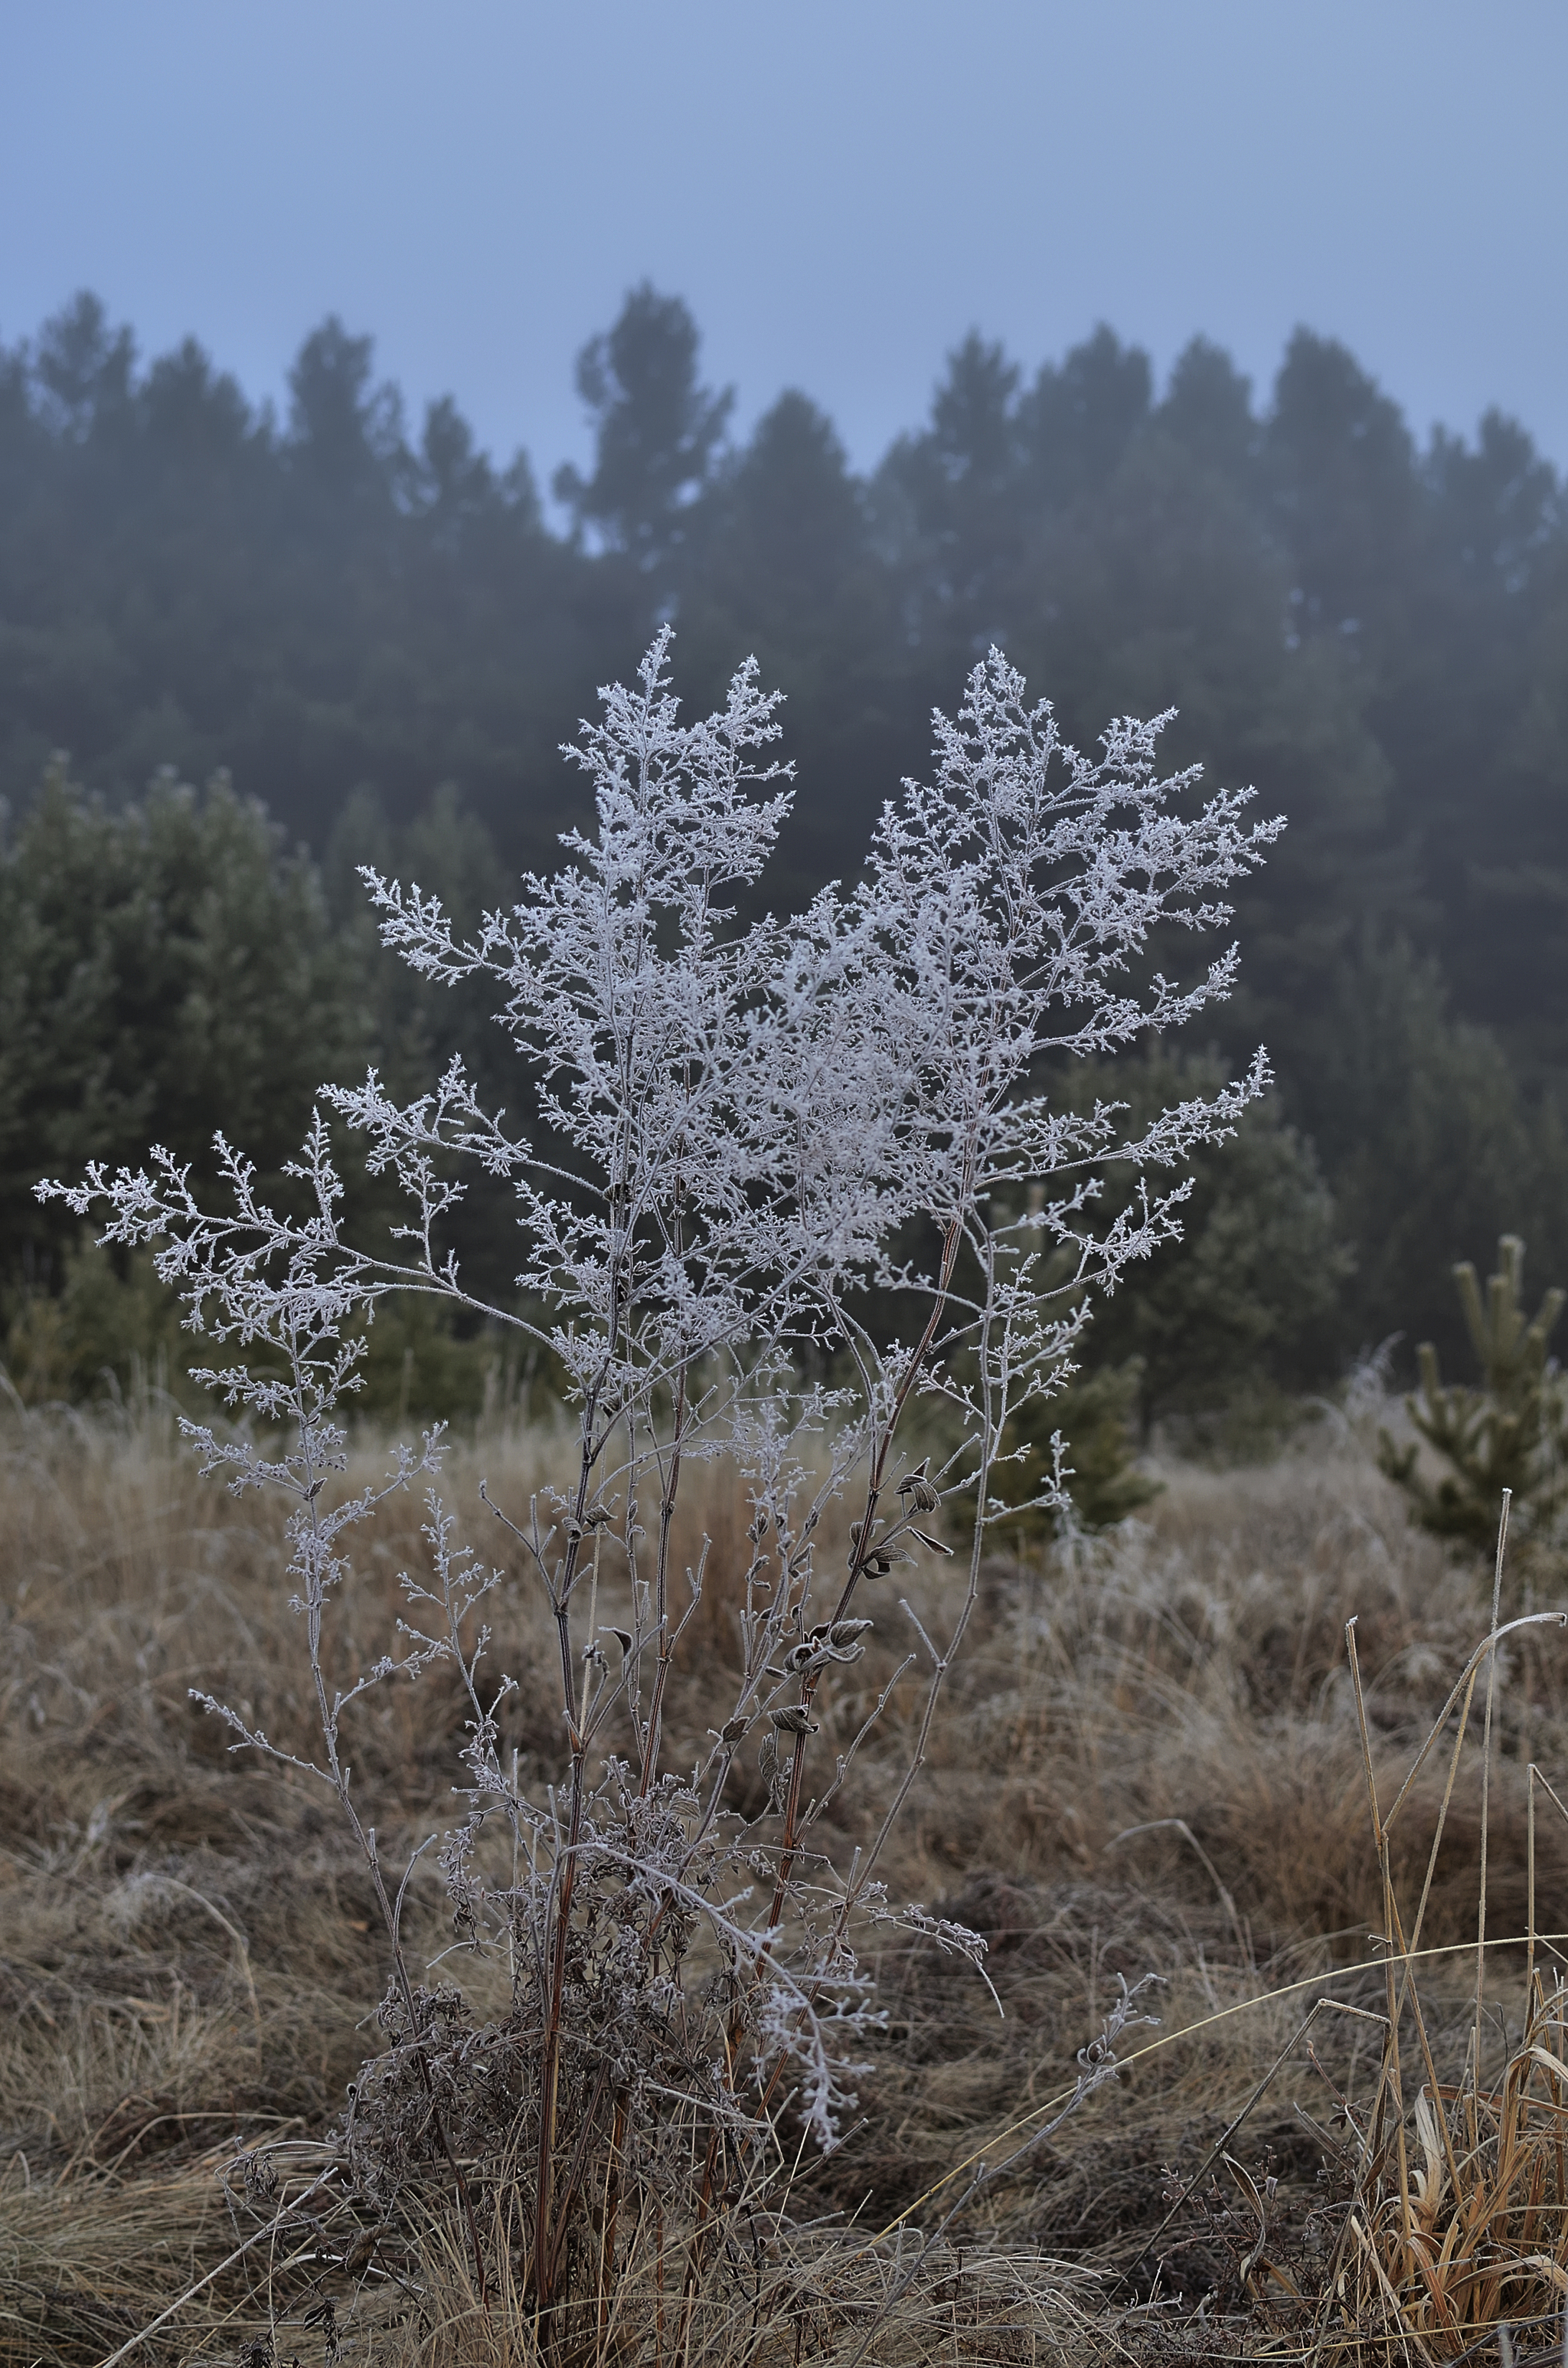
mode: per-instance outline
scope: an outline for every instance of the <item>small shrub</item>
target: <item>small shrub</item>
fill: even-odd
[[[1400,1447],[1385,1430],[1379,1435],[1379,1464],[1411,1498],[1412,1517],[1427,1530],[1490,1553],[1495,1543],[1504,1490],[1513,1492],[1513,1521],[1523,1543],[1540,1533],[1562,1501],[1568,1434],[1568,1395],[1547,1359],[1550,1341],[1565,1303],[1562,1290],[1549,1290],[1533,1319],[1527,1319],[1523,1301],[1524,1243],[1516,1235],[1503,1235],[1498,1244],[1498,1271],[1489,1277],[1484,1303],[1471,1262],[1452,1269],[1483,1379],[1478,1386],[1442,1383],[1436,1348],[1426,1342],[1418,1349],[1419,1390],[1404,1402],[1416,1432],[1448,1467],[1433,1486],[1420,1468],[1418,1441]]]
[[[1020,1547],[1056,1533],[1068,1508],[1074,1528],[1092,1533],[1111,1527],[1153,1501],[1161,1486],[1140,1467],[1133,1438],[1142,1369],[1136,1357],[1120,1365],[1101,1367],[1060,1382],[1053,1395],[1031,1397],[1017,1411],[1005,1440],[1006,1460],[999,1463],[993,1486],[995,1502],[1018,1507],[998,1524],[997,1543]],[[1061,1485],[1066,1507],[1041,1506],[1042,1483],[1057,1472],[1059,1441]]]
[[[994,1483],[1013,1425],[1062,1375],[1096,1294],[1178,1229],[1185,1186],[1148,1182],[1105,1224],[1091,1223],[1102,1159],[1157,1171],[1231,1133],[1266,1069],[1122,1130],[1115,1103],[1059,1109],[1031,1087],[1048,1055],[1104,1055],[1227,993],[1233,950],[1187,989],[1135,973],[1155,928],[1210,929],[1278,825],[1241,829],[1233,793],[1183,814],[1193,776],[1156,777],[1156,724],[1117,723],[1096,762],[1071,749],[996,653],[973,672],[957,721],[937,718],[937,774],[885,807],[859,887],[824,890],[795,920],[739,925],[725,899],[756,882],[789,808],[784,768],[759,758],[778,728],[748,664],[719,713],[682,727],[665,677],[666,633],[573,752],[596,791],[597,830],[565,837],[566,863],[461,937],[434,898],[366,872],[385,941],[426,978],[487,982],[518,1055],[526,1121],[483,1107],[460,1059],[405,1106],[377,1077],[324,1094],[285,1199],[263,1199],[246,1159],[219,1140],[229,1205],[210,1211],[169,1153],[59,1193],[82,1215],[107,1203],[106,1243],[157,1246],[157,1272],[233,1360],[199,1376],[241,1419],[186,1429],[235,1489],[280,1489],[321,1744],[290,1753],[234,1708],[209,1701],[240,1749],[281,1758],[333,1793],[363,1856],[392,1954],[381,2054],[363,2074],[339,2136],[345,2175],[383,2218],[452,2194],[479,2295],[516,2289],[551,2341],[599,2343],[602,2306],[630,2247],[680,2261],[658,2305],[677,2330],[707,2277],[729,2275],[725,2233],[806,2137],[837,2142],[876,2008],[862,1939],[892,1926],[979,1962],[984,1943],[959,1924],[888,1900],[878,1875],[887,1839],[926,1758],[943,1688],[975,1605],[987,1527],[1017,1508]],[[440,1430],[394,1453],[382,1485],[344,1497],[341,1405],[358,1382],[366,1329],[392,1294],[415,1292],[557,1360],[576,1415],[569,1466],[525,1503],[486,1502],[503,1560],[529,1573],[549,1614],[560,1758],[550,1782],[527,1783],[499,1741],[514,1674],[489,1670],[486,1600],[504,1575],[463,1543],[439,1490]],[[396,1876],[351,1776],[345,1723],[369,1691],[440,1666],[464,1704],[458,1812],[437,1850],[458,1947],[423,1983],[403,1948],[403,1904],[420,1853]],[[333,1680],[355,1536],[391,1493],[426,1486],[425,1562],[403,1574],[405,1617],[380,1659]],[[517,1299],[486,1304],[447,1242],[466,1166],[510,1187],[522,1239]],[[682,1643],[712,1588],[733,1604],[738,1649],[727,1712],[687,1756]],[[743,1477],[749,1519],[724,1569],[707,1544],[682,1568],[672,1543],[683,1477],[720,1457]],[[900,1689],[909,1758],[874,1824],[851,1843],[842,1816],[862,1744]],[[330,1121],[359,1130],[369,1172],[401,1188],[407,1215],[389,1240],[351,1237]],[[906,1412],[922,1396],[946,1408],[961,1444],[914,1466],[899,1443]],[[903,1658],[874,1693],[854,1674],[870,1636],[902,1635]],[[899,1589],[947,1565],[954,1572],[935,1633]],[[944,1497],[970,1486],[975,1508],[961,1547],[942,1536]],[[1035,1472],[1026,1510],[1062,1501],[1054,1463]],[[1109,2043],[1084,2055],[1083,2093],[1115,2069]]]

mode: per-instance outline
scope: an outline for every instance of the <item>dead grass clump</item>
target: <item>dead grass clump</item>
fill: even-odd
[[[695,2282],[693,2233],[653,2224],[637,2229],[613,2289],[579,2306],[573,2326],[542,2331],[531,2300],[507,2268],[515,2250],[503,2228],[492,2231],[491,2256],[503,2265],[494,2292],[482,2303],[461,2237],[449,2226],[424,2239],[412,2268],[420,2298],[384,2340],[378,2354],[398,2368],[502,2368],[566,2359],[684,2362],[687,2368],[789,2368],[811,2359],[842,2368],[912,2368],[933,2362],[994,2363],[995,2368],[1086,2368],[1113,2357],[1129,2359],[1089,2281],[1072,2267],[1028,2248],[965,2253],[945,2244],[926,2251],[905,2234],[880,2243],[834,2226],[802,2227],[757,2195],[716,2235]]]

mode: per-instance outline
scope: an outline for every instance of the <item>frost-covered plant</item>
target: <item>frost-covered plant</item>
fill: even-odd
[[[1051,1056],[1101,1054],[1184,1020],[1230,988],[1233,949],[1185,988],[1146,969],[1153,933],[1210,930],[1278,825],[1241,826],[1245,792],[1195,800],[1196,772],[1157,776],[1157,722],[1113,724],[1096,760],[1073,750],[997,652],[973,670],[957,721],[937,716],[936,774],[885,806],[859,885],[826,887],[797,918],[737,920],[789,812],[788,768],[765,760],[779,727],[748,662],[718,713],[685,726],[668,688],[666,632],[569,755],[593,783],[597,826],[564,837],[565,863],[463,939],[434,899],[366,871],[385,943],[430,980],[488,979],[519,1059],[528,1123],[483,1107],[460,1060],[427,1096],[400,1106],[380,1081],[324,1089],[287,1207],[263,1201],[247,1161],[220,1141],[230,1205],[209,1212],[169,1154],[59,1192],[80,1212],[108,1204],[106,1242],[152,1244],[195,1329],[236,1347],[235,1361],[202,1378],[248,1421],[188,1434],[233,1486],[281,1488],[323,1743],[310,1768],[336,1792],[382,1902],[396,1970],[381,2015],[391,2044],[359,2082],[344,2138],[361,2190],[385,2206],[416,2169],[506,2189],[517,2260],[541,2312],[606,2290],[621,2230],[669,2210],[689,2229],[688,2283],[710,2225],[800,2123],[835,2144],[875,2007],[858,1952],[867,1928],[892,1923],[981,1959],[975,1935],[888,1900],[877,1873],[889,1832],[923,1764],[943,1684],[975,1603],[987,1522],[1008,1511],[992,1480],[1009,1417],[1067,1376],[1091,1298],[1177,1231],[1184,1185],[1147,1183],[1110,1224],[1094,1223],[1098,1167],[1115,1157],[1149,1175],[1230,1132],[1266,1067],[1126,1138],[1118,1104],[1058,1108],[1047,1087]],[[554,1630],[562,1757],[553,1782],[532,1790],[502,1763],[497,1714],[513,1678],[485,1676],[484,1600],[499,1576],[461,1546],[437,1487],[440,1437],[398,1452],[387,1486],[429,1475],[427,1571],[408,1577],[402,1639],[342,1692],[328,1683],[322,1638],[378,1495],[334,1500],[362,1329],[389,1292],[430,1292],[549,1347],[568,1380],[577,1445],[554,1493],[493,1508],[536,1580]],[[440,1839],[440,1861],[460,1930],[511,1966],[510,2010],[477,2027],[459,1989],[415,1983],[400,1941],[400,1907],[338,1749],[343,1713],[365,1689],[442,1661],[467,1700],[463,1818]],[[672,1566],[672,1528],[684,1472],[722,1455],[751,1507],[744,1569],[722,1575],[738,1611],[741,1675],[705,1754],[674,1762],[676,1645],[714,1573]],[[442,1238],[469,1163],[511,1188],[522,1239],[518,1304],[484,1304]],[[920,1666],[913,1749],[878,1829],[842,1863],[825,1823],[893,1689]],[[384,1251],[349,1238],[331,1120],[360,1131],[370,1168],[402,1188],[407,1220]],[[841,1718],[835,1695],[873,1626],[907,1626],[909,1656],[858,1725]],[[900,1424],[917,1394],[949,1401],[965,1442],[945,1465],[900,1455]],[[895,1594],[899,1567],[953,1555],[952,1597],[936,1636]],[[824,1565],[824,1515],[850,1498],[848,1557]],[[233,1710],[211,1703],[244,1749],[277,1748]],[[941,1535],[947,1492],[973,1508],[961,1545]],[[1062,1501],[1061,1442],[1036,1501]]]

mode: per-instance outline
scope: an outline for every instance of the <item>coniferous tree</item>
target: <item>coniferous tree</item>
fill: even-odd
[[[1027,511],[1021,497],[1025,452],[1018,422],[1019,370],[1001,348],[972,334],[952,353],[933,397],[929,425],[921,434],[898,438],[883,464],[874,494],[884,541],[896,551],[906,624],[927,666],[972,656],[1006,635],[1022,603],[1027,546]]]
[[[702,386],[698,376],[699,330],[686,304],[642,283],[630,293],[612,329],[588,342],[577,359],[577,389],[596,426],[595,468],[589,479],[568,464],[556,472],[557,497],[569,505],[578,526],[594,529],[610,552],[624,554],[649,578],[657,598],[673,588],[672,572],[686,541],[689,511],[710,480],[733,405],[733,390],[715,393]]]
[[[1222,1150],[1199,1152],[1190,1162],[1190,1190],[1182,1208],[1182,1246],[1130,1276],[1127,1286],[1096,1319],[1096,1360],[1133,1379],[1128,1385],[1141,1432],[1173,1415],[1222,1413],[1262,1383],[1301,1390],[1332,1367],[1338,1340],[1341,1297],[1355,1259],[1312,1145],[1290,1125],[1278,1093],[1251,1107]],[[1156,1046],[1141,1062],[1119,1064],[1114,1092],[1130,1104],[1133,1124],[1165,1095],[1214,1090],[1224,1071],[1212,1055],[1181,1059]],[[1069,1070],[1053,1082],[1059,1098],[1080,1110],[1111,1089],[1103,1067]],[[1109,1224],[1129,1203],[1131,1178],[1112,1178],[1101,1198],[1101,1221]]]
[[[683,675],[706,697],[754,650],[790,693],[785,725],[804,787],[779,854],[793,894],[843,871],[862,838],[876,783],[918,768],[931,701],[994,641],[1052,686],[1068,735],[1091,740],[1105,712],[1178,707],[1171,746],[1224,778],[1251,779],[1291,828],[1241,913],[1253,960],[1217,1042],[1233,1064],[1267,1038],[1288,1121],[1312,1140],[1358,1258],[1343,1303],[1342,1349],[1403,1326],[1452,1335],[1440,1272],[1476,1231],[1517,1227],[1553,1258],[1568,1182],[1554,1111],[1568,1092],[1562,816],[1568,810],[1568,518],[1558,479],[1518,425],[1492,413],[1469,439],[1440,432],[1420,451],[1392,400],[1340,345],[1301,330],[1269,393],[1253,393],[1219,348],[1194,339],[1156,401],[1147,358],[1104,329],[1034,375],[976,331],[950,357],[926,417],[865,481],[849,468],[828,419],[795,393],[766,412],[744,450],[727,450],[728,399],[703,385],[696,323],[677,298],[643,285],[581,359],[597,438],[593,467],[560,481],[579,531],[551,531],[527,460],[492,461],[449,397],[408,427],[364,336],[329,320],[304,341],[281,427],[190,341],[143,365],[131,333],[85,296],[0,359],[0,798],[25,817],[54,750],[113,804],[134,804],[162,766],[195,781],[222,769],[322,855],[352,799],[378,805],[395,838],[445,784],[506,867],[549,865],[557,832],[583,817],[553,755],[601,681],[626,669],[656,614],[678,619]],[[1382,1013],[1401,1051],[1391,1064],[1371,1037]]]
[[[1153,389],[1148,355],[1137,347],[1123,347],[1108,325],[1101,324],[1086,342],[1070,350],[1060,366],[1043,365],[1021,406],[1019,423],[1038,495],[1047,507],[1058,507],[1095,492],[1110,479],[1149,416]]]
[[[1412,439],[1398,409],[1342,345],[1300,328],[1292,337],[1277,381],[1264,443],[1264,463],[1272,510],[1293,564],[1293,589],[1301,632],[1324,632],[1374,650],[1373,662],[1403,655],[1401,591],[1419,560],[1422,537],[1420,487]]]
[[[1251,488],[1260,449],[1261,432],[1253,411],[1251,384],[1221,348],[1203,336],[1194,337],[1177,358],[1164,396],[1153,416],[1155,425],[1199,466],[1239,485]]]
[[[219,778],[202,796],[167,776],[138,805],[117,814],[88,796],[57,766],[0,862],[0,1328],[16,1320],[21,1302],[67,1281],[79,1230],[36,1202],[31,1187],[60,1157],[79,1158],[87,1141],[139,1142],[151,1131],[199,1177],[214,1172],[213,1133],[224,1101],[244,1110],[263,1170],[276,1170],[290,1153],[323,1053],[341,1073],[369,1052],[352,949],[335,941],[313,865],[284,852],[264,814]],[[100,1282],[91,1280],[89,1332],[97,1338],[108,1326]]]
[[[1452,1015],[1437,965],[1401,942],[1382,948],[1371,939],[1347,945],[1317,1042],[1312,1068],[1296,1075],[1295,1094],[1334,1185],[1342,1228],[1357,1247],[1358,1271],[1349,1310],[1364,1344],[1394,1336],[1432,1339],[1445,1357],[1460,1353],[1463,1338],[1446,1277],[1470,1241],[1507,1232],[1526,1234],[1552,1269],[1568,1269],[1568,1150],[1551,1106],[1528,1099],[1494,1037]]]
[[[1477,1387],[1442,1384],[1437,1349],[1426,1341],[1419,1350],[1420,1388],[1405,1404],[1419,1437],[1446,1467],[1434,1486],[1421,1468],[1419,1444],[1399,1447],[1386,1430],[1380,1434],[1379,1459],[1383,1470],[1410,1496],[1412,1518],[1435,1533],[1490,1551],[1497,1540],[1505,1489],[1511,1495],[1510,1526],[1527,1543],[1539,1543],[1568,1485],[1568,1394],[1548,1360],[1549,1344],[1568,1295],[1556,1287],[1548,1292],[1532,1320],[1523,1304],[1524,1242],[1517,1235],[1504,1235],[1498,1243],[1498,1270],[1490,1277],[1483,1300],[1473,1265],[1464,1260],[1452,1270],[1481,1379]]]
[[[769,676],[788,685],[787,732],[802,781],[779,866],[802,894],[843,868],[845,840],[856,815],[868,831],[877,804],[873,782],[890,739],[890,717],[903,699],[903,671],[895,657],[894,580],[875,543],[870,504],[829,420],[803,393],[790,390],[759,421],[749,443],[714,482],[693,525],[699,555],[679,610],[682,657],[702,696],[713,696],[741,659],[753,655]]]

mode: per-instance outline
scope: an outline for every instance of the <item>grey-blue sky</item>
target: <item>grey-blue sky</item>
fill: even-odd
[[[825,404],[862,464],[923,413],[944,351],[974,324],[1033,367],[1106,319],[1165,366],[1196,329],[1225,343],[1264,390],[1298,320],[1343,337],[1426,430],[1435,418],[1468,430],[1489,402],[1517,414],[1555,460],[1568,461],[1568,8],[1552,0],[727,0],[530,6],[528,0],[0,0],[0,337],[16,339],[81,285],[96,288],[152,353],[193,332],[254,395],[278,395],[300,337],[329,310],[376,336],[379,363],[415,404],[449,390],[493,449],[526,445],[541,474],[585,448],[572,357],[642,276],[687,298],[704,332],[707,375],[736,385],[743,426],[790,382]]]

